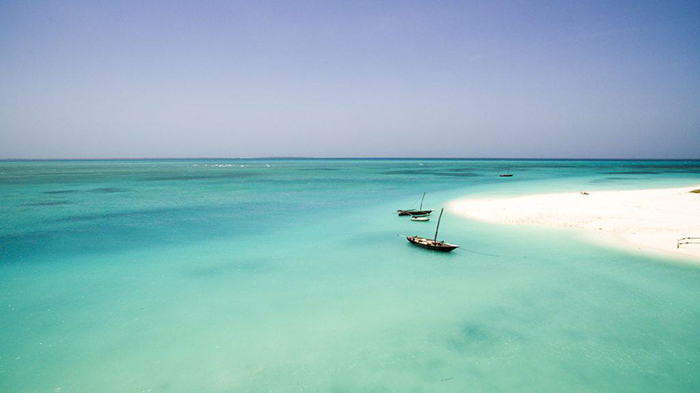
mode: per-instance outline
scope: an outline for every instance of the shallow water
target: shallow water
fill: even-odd
[[[572,232],[475,223],[449,214],[443,218],[440,237],[463,247],[448,255],[413,247],[396,234],[432,235],[435,222],[422,223],[395,216],[395,208],[415,207],[425,190],[427,207],[435,208],[463,195],[515,195],[523,193],[681,186],[700,183],[700,161],[615,161],[319,160],[149,160],[143,161],[0,162],[0,337],[0,392],[308,392],[601,391],[699,391],[700,387],[700,267],[692,264],[601,248],[581,241]],[[504,172],[516,173],[512,179],[497,177]]]

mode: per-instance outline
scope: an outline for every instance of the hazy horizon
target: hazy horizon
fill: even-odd
[[[388,3],[380,2],[330,3],[220,2],[110,3],[48,1],[25,3],[0,1],[0,159],[269,158],[339,158],[700,159],[700,2],[598,2],[465,3],[452,1]]]
[[[355,157],[347,156],[328,157],[296,156],[224,157],[226,156],[217,157],[213,156],[189,157],[181,156],[183,157],[77,157],[55,158],[0,158],[0,161],[128,161],[151,160],[156,161],[161,160],[165,161],[170,160],[408,160],[415,161],[422,160],[431,161],[450,160],[467,161],[471,160],[478,161],[700,161],[700,158],[616,158],[612,157],[602,158],[570,157],[553,158],[541,157],[429,157],[405,157],[397,156],[393,157],[371,156],[359,156]]]

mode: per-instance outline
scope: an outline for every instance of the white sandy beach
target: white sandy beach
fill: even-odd
[[[619,191],[590,191],[588,196],[579,192],[571,193],[544,194],[507,198],[463,199],[454,201],[449,205],[452,211],[468,218],[488,222],[523,225],[538,225],[565,228],[577,228],[590,234],[592,239],[609,244],[630,246],[642,251],[658,252],[685,256],[700,260],[700,244],[682,245],[677,249],[677,239],[688,237],[700,237],[700,194],[689,192],[695,189],[700,189],[700,185],[692,187]]]

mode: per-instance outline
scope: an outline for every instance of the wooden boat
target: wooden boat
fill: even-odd
[[[430,219],[430,217],[426,215],[418,216],[415,215],[411,217],[412,222],[413,221],[429,221]]]
[[[422,207],[424,198],[426,194],[425,191],[422,197],[419,209],[415,209],[397,210],[397,212],[399,216],[419,215],[428,215],[432,213],[433,209],[423,210]]]
[[[418,236],[406,236],[406,238],[409,242],[413,244],[427,249],[446,252],[450,252],[459,247],[458,245],[450,244],[443,241],[438,241],[437,239],[439,228],[440,223],[444,208],[441,211],[437,225],[434,239],[430,239]]]
[[[398,215],[401,216],[407,216],[411,215],[412,216],[416,215],[421,216],[429,215],[432,213],[433,209],[428,209],[430,210],[397,210]]]
[[[449,252],[459,247],[460,246],[447,243],[443,241],[437,241],[417,236],[407,236],[407,240],[413,244],[427,249],[445,252]]]
[[[501,174],[500,177],[511,177],[514,175],[512,174]]]

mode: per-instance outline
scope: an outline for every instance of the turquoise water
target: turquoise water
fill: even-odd
[[[412,246],[396,234],[431,235],[435,225],[396,217],[394,209],[416,206],[423,191],[427,191],[426,207],[436,208],[464,195],[514,195],[539,192],[682,186],[700,183],[700,162],[617,161],[296,160],[119,161],[0,162],[0,392],[423,392],[500,391],[537,392],[700,391],[700,268],[692,264],[602,248],[583,242],[573,232],[484,224],[445,214],[440,237],[463,247],[450,254],[435,253]],[[504,172],[516,173],[510,180],[497,177]]]

